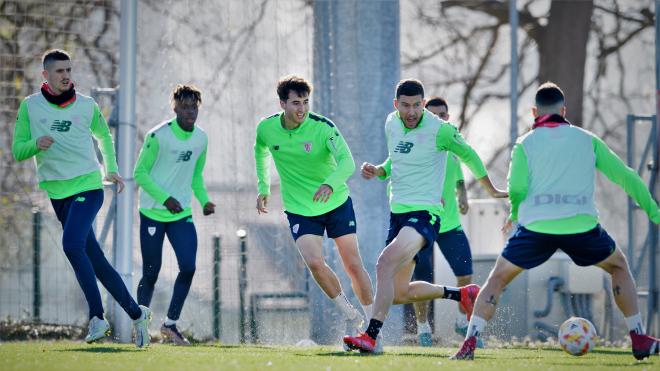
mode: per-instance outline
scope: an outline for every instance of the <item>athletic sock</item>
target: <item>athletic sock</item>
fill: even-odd
[[[359,315],[357,311],[352,305],[342,291],[338,296],[332,299],[346,316],[351,319],[355,318],[356,314]]]
[[[466,340],[472,336],[479,337],[483,331],[488,321],[478,316],[472,314],[471,320],[470,320],[466,334]]]
[[[428,321],[424,321],[426,322],[417,322],[417,332],[418,334],[427,333],[432,333],[430,325]]]
[[[638,313],[634,315],[629,317],[625,317],[625,321],[629,331],[633,331],[637,334],[640,335],[644,335],[645,331],[643,326],[641,317],[640,313]]]
[[[369,325],[366,331],[366,334],[375,340],[377,337],[384,323],[380,321],[372,318],[369,323]]]
[[[444,293],[443,298],[444,298],[460,302],[461,298],[460,292],[460,288],[454,287],[444,286]]]
[[[176,320],[173,320],[167,317],[166,318],[166,319],[164,323],[165,326],[171,327],[171,326],[176,324]]]

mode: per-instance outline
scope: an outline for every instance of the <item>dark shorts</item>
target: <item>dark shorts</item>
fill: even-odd
[[[428,247],[432,247],[436,239],[440,225],[440,221],[439,217],[433,215],[426,211],[416,211],[412,212],[396,214],[392,213],[390,215],[390,225],[386,242],[388,246],[396,237],[402,228],[407,226],[415,229],[419,234],[423,236],[427,243],[422,248],[423,251]],[[418,256],[415,256],[415,261],[418,261]]]
[[[351,198],[349,197],[346,202],[335,209],[324,214],[316,216],[305,216],[284,211],[289,221],[290,231],[295,242],[301,236],[308,234],[322,236],[326,231],[329,238],[337,238],[349,234],[356,233],[356,224],[355,215]]]
[[[577,266],[589,266],[594,265],[606,259],[615,251],[616,245],[614,241],[601,226],[597,225],[594,229],[582,233],[562,235],[547,234],[534,232],[520,226],[512,237],[508,241],[501,255],[515,265],[525,269],[530,269],[540,265],[546,261],[559,249],[566,253]]]
[[[437,235],[436,241],[443,255],[449,264],[455,276],[465,276],[473,274],[471,252],[468,240],[462,228],[460,226],[454,229],[444,232]],[[414,279],[429,282],[433,282],[433,249],[424,249],[418,253],[416,266],[413,275]]]

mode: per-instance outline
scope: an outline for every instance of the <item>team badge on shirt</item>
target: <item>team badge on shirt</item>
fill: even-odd
[[[305,151],[308,153],[310,153],[312,149],[312,142],[305,142],[303,143]]]

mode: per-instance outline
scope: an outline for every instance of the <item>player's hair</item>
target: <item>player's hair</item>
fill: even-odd
[[[177,102],[191,101],[199,107],[202,103],[201,92],[196,86],[187,84],[177,84],[173,90],[171,97],[171,103],[173,108]]]
[[[312,84],[302,77],[295,75],[288,75],[280,78],[277,84],[277,93],[280,100],[286,102],[289,96],[290,91],[294,91],[300,96],[308,95],[312,93],[313,88]]]
[[[434,97],[429,98],[426,103],[425,108],[432,107],[445,107],[448,111],[448,105],[447,101],[443,98],[438,96],[432,96]]]
[[[535,107],[536,105],[538,115],[549,114],[558,114],[565,103],[565,98],[563,92],[559,86],[551,82],[546,82],[537,89],[535,97]]]
[[[413,96],[420,95],[424,98],[424,89],[423,85],[420,80],[414,79],[404,79],[399,82],[396,87],[396,100],[402,95],[409,96]]]
[[[45,52],[42,56],[42,62],[44,70],[47,70],[53,62],[58,61],[62,61],[71,60],[70,55],[65,51],[61,49],[50,49]]]

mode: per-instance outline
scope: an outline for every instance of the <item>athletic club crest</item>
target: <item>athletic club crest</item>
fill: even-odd
[[[310,153],[312,149],[312,142],[305,142],[303,143],[305,151],[308,153]]]

